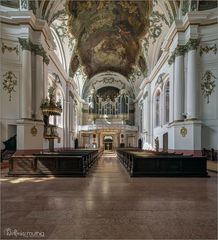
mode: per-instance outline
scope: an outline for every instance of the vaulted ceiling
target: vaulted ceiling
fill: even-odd
[[[155,66],[161,54],[161,46],[166,34],[173,22],[177,19],[183,18],[188,11],[204,10],[217,7],[217,1],[193,0],[121,0],[36,0],[28,0],[28,9],[33,11],[37,18],[45,20],[48,24],[54,30],[61,40],[64,50],[67,68],[69,75],[78,86],[78,93],[82,95],[89,89],[92,83],[101,83],[105,85],[108,79],[116,84],[125,84],[136,96],[142,82]],[[15,8],[19,8],[19,0],[1,0],[1,5]],[[20,3],[25,5],[27,1],[23,0]],[[110,82],[110,86],[114,85]]]
[[[77,40],[77,51],[82,63],[85,67],[85,71],[88,76],[91,77],[98,73],[106,71],[112,71],[120,73],[127,77],[131,72],[133,67],[136,63],[140,49],[140,39],[143,38],[149,27],[149,18],[152,7],[152,0],[130,1],[112,1],[107,0],[97,1],[88,0],[86,1],[68,1],[67,5],[69,17],[68,25],[71,32]]]

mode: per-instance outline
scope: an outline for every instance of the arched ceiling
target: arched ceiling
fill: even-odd
[[[131,84],[126,77],[119,73],[115,72],[107,71],[108,72],[100,73],[95,75],[90,79],[84,83],[82,97],[83,98],[85,99],[87,97],[93,87],[97,92],[97,90],[102,88],[105,87],[115,87],[119,89],[123,89],[123,88],[127,89],[132,97],[133,99],[135,95],[135,92],[133,92],[133,89]]]
[[[128,89],[136,96],[142,81],[153,69],[161,54],[161,46],[167,32],[173,22],[177,19],[183,18],[188,11],[203,10],[217,7],[217,3],[211,4],[211,1],[199,0],[182,1],[178,0],[99,0],[99,1],[91,0],[24,0],[20,2],[24,4],[28,3],[28,9],[33,11],[37,18],[45,20],[56,32],[60,38],[64,49],[69,76],[75,81],[78,88],[78,92],[82,97],[89,88],[94,80],[106,84],[107,75],[110,71],[114,80],[122,79]],[[1,5],[19,9],[19,2],[18,0],[1,0]]]
[[[140,39],[142,39],[148,30],[149,26],[149,16],[152,9],[152,0],[128,1],[124,0],[120,1],[113,1],[109,0],[95,1],[91,0],[83,1],[75,1],[67,0],[67,8],[69,16],[68,26],[71,32],[77,41],[77,51],[82,63],[85,67],[85,71],[89,78],[100,72],[108,71],[112,71],[120,73],[126,76],[130,74],[138,56],[140,49]]]

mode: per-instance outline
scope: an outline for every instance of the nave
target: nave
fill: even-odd
[[[211,178],[130,178],[124,168],[118,160],[115,153],[107,151],[103,154],[86,178],[59,178],[51,177],[43,178],[7,177],[3,172],[1,177],[2,187],[2,204],[1,208],[2,232],[2,239],[14,239],[13,230],[36,233],[37,232],[44,233],[43,239],[216,239],[216,216],[217,212],[216,195],[216,174],[210,173]]]

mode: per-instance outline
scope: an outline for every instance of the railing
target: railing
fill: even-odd
[[[110,124],[112,125],[106,124],[101,124],[95,125],[97,124],[93,124],[91,125],[83,125],[79,126],[79,131],[89,131],[93,130],[108,129],[114,129],[125,130],[132,131],[136,131],[139,129],[135,126],[132,126],[124,124],[123,125],[121,124]]]

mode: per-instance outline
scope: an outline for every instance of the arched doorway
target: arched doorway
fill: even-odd
[[[142,141],[141,137],[138,141],[138,148],[141,149],[142,149]]]
[[[75,145],[75,149],[79,148],[78,147],[78,139],[76,138],[74,143]]]
[[[113,150],[113,137],[111,136],[104,136],[103,140],[104,144],[104,150],[109,150],[109,151]]]

